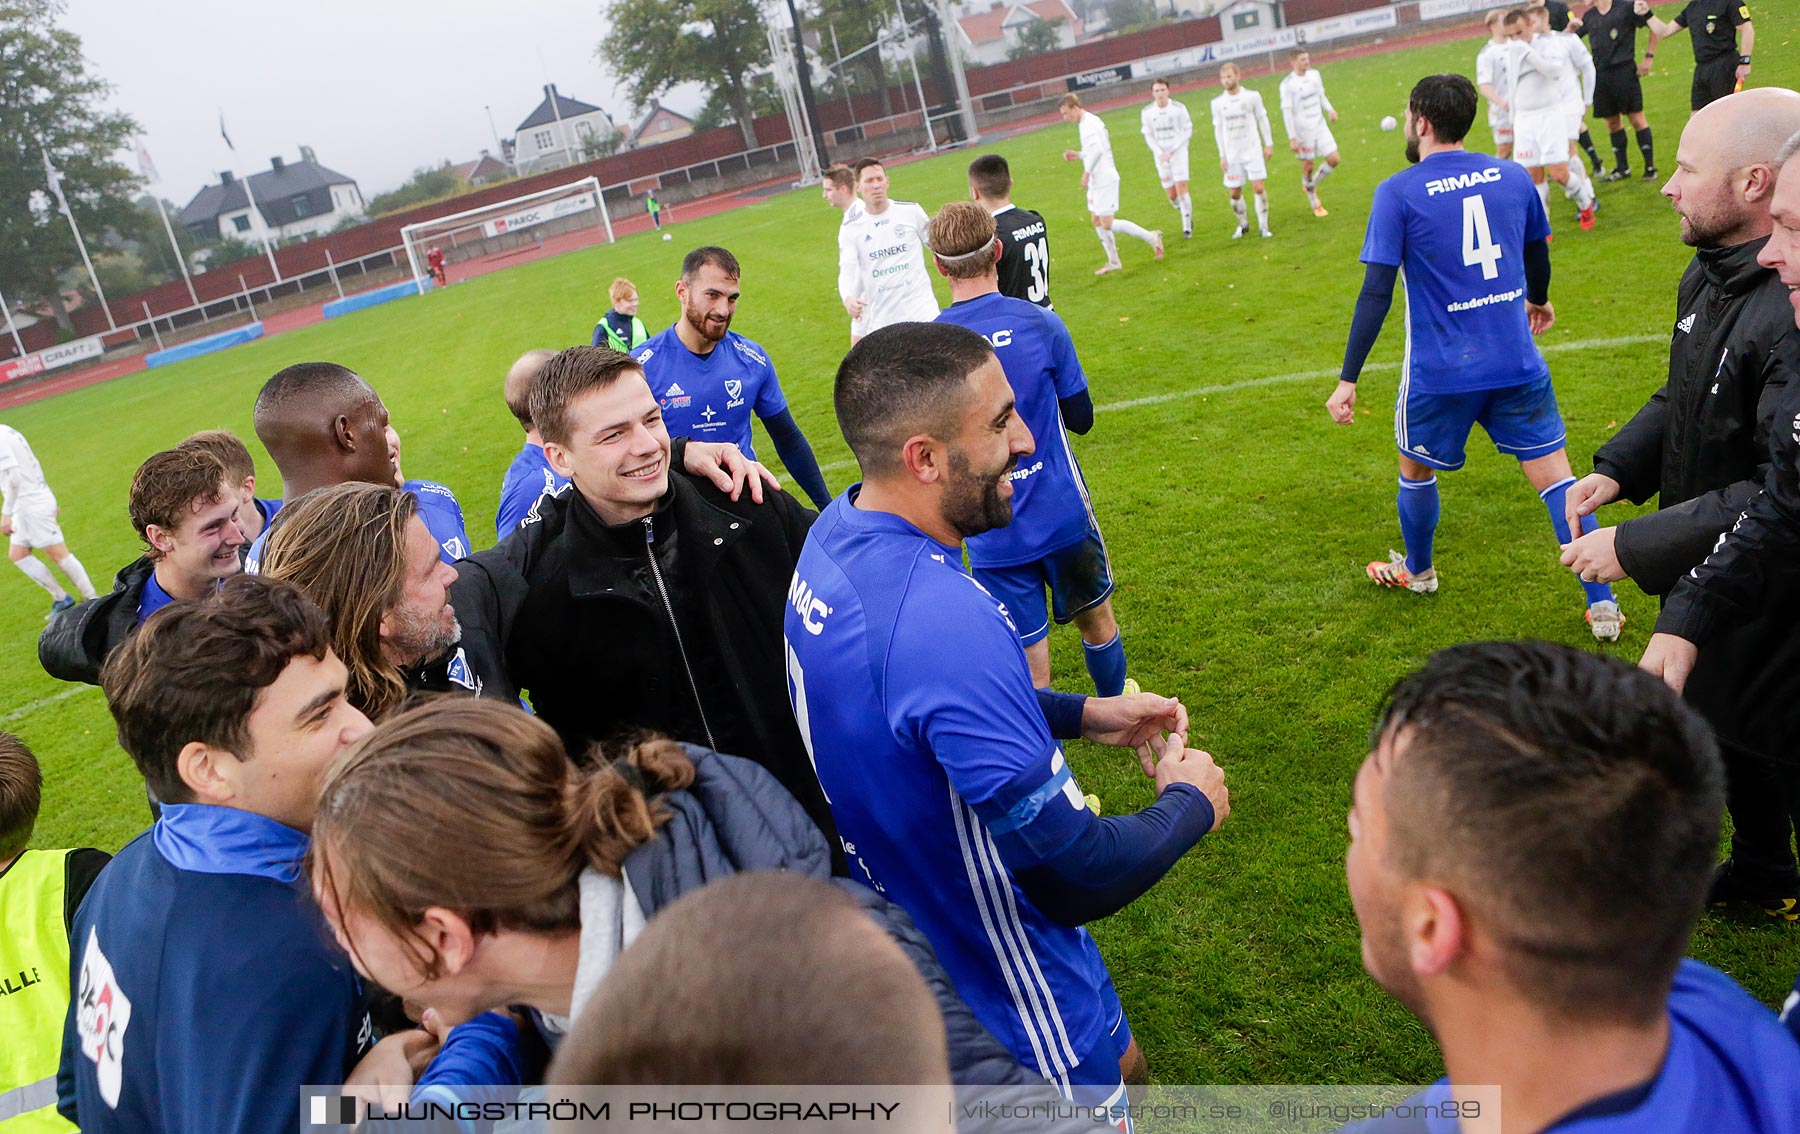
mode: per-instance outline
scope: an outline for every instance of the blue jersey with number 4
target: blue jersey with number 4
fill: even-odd
[[[1013,880],[1013,872],[1039,865],[1062,851],[1088,821],[1083,796],[1045,722],[1016,630],[1000,605],[961,568],[959,549],[941,544],[895,514],[856,508],[859,484],[831,503],[815,521],[797,565],[784,622],[790,696],[855,877],[881,891],[915,918],[972,1011],[1020,1060],[1066,1088],[1071,1071],[1107,1042],[1116,1011],[1106,992],[1108,972],[1086,930],[1055,923],[1038,910]]]
[[[682,343],[674,326],[651,338],[633,353],[662,409],[669,435],[702,441],[734,443],[753,460],[751,414],[766,419],[789,408],[768,355],[759,344],[729,330],[707,355],[696,355]]]
[[[1401,389],[1415,385],[1423,393],[1457,393],[1517,386],[1547,378],[1549,371],[1526,322],[1524,247],[1549,236],[1550,227],[1543,205],[1525,168],[1509,160],[1460,150],[1436,153],[1382,182],[1375,192],[1361,261],[1400,268],[1406,291],[1407,319]]]
[[[1059,402],[1088,388],[1067,327],[1055,313],[1028,302],[995,293],[952,304],[936,320],[972,329],[992,343],[1014,393],[1017,412],[1032,432],[1036,451],[1022,458],[1012,474],[1014,522],[970,538],[967,543],[970,564],[981,567],[1028,564],[1082,540],[1096,527],[1085,482],[1066,435]]]

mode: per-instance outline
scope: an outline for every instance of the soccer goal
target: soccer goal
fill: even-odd
[[[459,260],[518,246],[512,235],[538,229],[534,236],[555,235],[594,226],[603,229],[608,244],[616,239],[598,178],[591,177],[471,209],[406,225],[401,232],[410,271],[421,293],[426,279],[433,274],[428,252],[435,247],[450,253],[462,250]]]

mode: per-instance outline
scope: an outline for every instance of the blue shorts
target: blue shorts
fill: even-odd
[[[1050,614],[1044,594],[1048,587],[1056,623],[1067,624],[1078,614],[1108,599],[1114,588],[1109,558],[1099,532],[1091,529],[1083,539],[1030,563],[1001,567],[971,567],[975,579],[1005,606],[1020,634],[1022,645],[1032,645],[1048,635]]]
[[[1523,461],[1545,457],[1566,447],[1566,433],[1549,377],[1541,381],[1496,389],[1458,393],[1424,393],[1408,381],[1396,405],[1395,427],[1397,447],[1405,456],[1436,469],[1451,471],[1462,468],[1466,460],[1465,447],[1472,425],[1480,423],[1499,451]]]
[[[1069,1072],[1072,1100],[1083,1105],[1097,1108],[1122,1106],[1126,1101],[1126,1089],[1122,1078],[1121,1061],[1132,1043],[1132,1033],[1109,973],[1101,990],[1104,1014],[1112,1020],[1108,1035],[1085,1060]],[[1130,1122],[1121,1111],[1113,1124],[1123,1132],[1131,1129]]]

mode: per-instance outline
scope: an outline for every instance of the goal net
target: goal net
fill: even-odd
[[[592,176],[573,182],[404,226],[401,233],[411,275],[422,292],[433,273],[431,251],[437,249],[445,263],[474,259],[538,245],[551,238],[566,238],[572,243],[582,243],[602,233],[609,244],[616,238],[598,179]]]

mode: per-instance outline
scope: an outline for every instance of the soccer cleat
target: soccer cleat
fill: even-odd
[[[1630,179],[1631,175],[1631,171],[1627,168],[1620,167],[1615,169],[1599,180],[1610,183],[1624,181]]]
[[[53,601],[50,614],[45,617],[47,622],[63,611],[72,608],[76,603],[76,599],[71,595],[65,595],[64,597]]]
[[[1260,234],[1262,238],[1272,238],[1273,234],[1271,230],[1265,227],[1260,230]]]
[[[1590,604],[1584,616],[1595,639],[1604,642],[1615,642],[1619,640],[1623,626],[1626,620],[1616,601],[1602,600]]]
[[[1163,235],[1161,230],[1152,230],[1151,235],[1155,260],[1163,260],[1165,251],[1163,240]]]
[[[1232,239],[1240,239],[1248,233],[1249,229],[1247,223],[1240,223],[1234,231],[1232,235]]]
[[[1107,274],[1122,269],[1122,263],[1114,259],[1095,271],[1096,276]]]
[[[1714,908],[1738,904],[1759,907],[1767,916],[1789,922],[1800,921],[1800,883],[1781,886],[1751,886],[1739,880],[1735,873],[1732,859],[1727,859],[1716,868],[1709,892],[1708,901]]]
[[[1403,587],[1416,593],[1425,594],[1434,593],[1438,588],[1438,573],[1434,567],[1415,575],[1407,569],[1404,554],[1390,549],[1388,561],[1371,561],[1366,567],[1367,576],[1377,584],[1390,587]]]
[[[1134,679],[1127,677],[1122,685],[1122,695],[1130,695],[1137,694],[1142,692],[1140,684]]]
[[[1184,228],[1182,234],[1184,240],[1189,240],[1192,236],[1192,228]]]
[[[1321,204],[1313,205],[1313,215],[1318,218],[1324,218],[1329,216],[1329,211]]]
[[[1593,229],[1595,225],[1595,205],[1590,204],[1587,208],[1581,209],[1578,215],[1580,228],[1585,231]]]
[[[1647,168],[1642,176],[1642,180],[1648,182],[1654,181],[1658,179],[1658,172],[1653,165]]]

